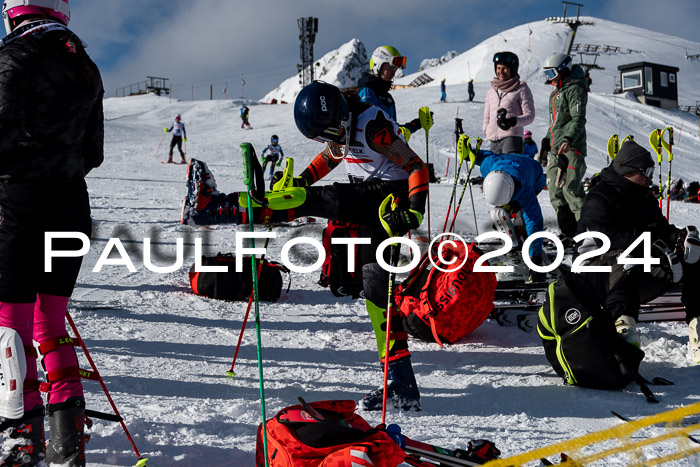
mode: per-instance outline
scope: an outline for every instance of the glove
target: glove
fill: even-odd
[[[182,140],[185,142],[187,142],[187,138],[186,137]]]
[[[276,164],[278,168],[279,167],[281,166],[281,161],[280,161]]]
[[[550,138],[544,137],[541,142],[539,154],[534,158],[539,161],[542,167],[546,167],[548,163],[548,159],[549,153],[551,149]]]
[[[568,158],[563,154],[559,154],[557,157],[557,167],[556,186],[560,189],[565,187],[566,181],[567,170],[569,163]]]
[[[506,131],[512,128],[516,125],[517,121],[515,117],[506,118],[507,110],[501,107],[497,112],[497,123],[498,127],[505,131]]]
[[[422,222],[423,217],[420,212],[410,209],[399,209],[385,213],[382,218],[390,228],[391,232],[399,236],[403,236],[411,229],[419,227]]]
[[[485,463],[485,461],[497,459],[501,454],[501,452],[492,441],[481,439],[477,439],[475,440],[470,440],[467,446],[466,455],[458,456],[457,457],[473,461],[477,463]]]
[[[697,229],[693,226],[687,226],[686,229],[685,238],[683,242],[683,259],[686,264],[695,264],[700,258],[700,236]]]
[[[654,250],[661,256],[661,263],[670,271],[672,282],[677,283],[683,278],[683,270],[680,258],[671,250],[668,247],[662,240],[658,240],[653,243]]]
[[[164,132],[166,133],[170,131],[169,130],[168,128],[164,128]]]
[[[293,178],[292,183],[292,187],[308,187],[309,185],[307,180],[301,176]],[[274,186],[283,176],[283,171],[275,171],[271,179],[270,186]]]

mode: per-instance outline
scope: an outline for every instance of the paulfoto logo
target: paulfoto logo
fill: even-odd
[[[565,255],[565,249],[555,234],[546,231],[534,233],[523,242],[519,252],[524,263],[533,271],[545,273],[556,270],[561,264]],[[377,263],[389,273],[408,273],[417,266],[421,258],[421,248],[411,239],[402,237],[392,237],[380,242],[375,253]],[[310,237],[296,237],[285,242],[280,253],[282,263],[293,272],[310,273],[320,270],[326,258],[325,250],[320,241]],[[428,257],[433,266],[444,273],[460,270],[468,259],[469,243],[462,237],[452,232],[435,236],[430,243]],[[478,235],[472,242],[480,246],[486,245],[496,247],[481,255],[474,263],[473,272],[513,272],[513,265],[503,265],[499,258],[507,256],[514,248],[514,240],[506,233],[494,231]],[[90,238],[82,232],[45,232],[45,272],[51,272],[53,259],[65,257],[81,257],[87,254],[90,248]],[[610,247],[610,241],[604,234],[597,232],[586,232],[574,237],[578,245],[588,239],[596,240],[585,251],[579,250],[579,254],[572,262],[571,272],[611,272],[611,266],[589,266],[592,259],[606,253]],[[660,259],[652,256],[652,245],[650,232],[644,232],[624,251],[616,258],[617,264],[643,267],[644,272],[650,272],[652,265],[660,265]],[[92,270],[98,274],[104,266],[116,266],[125,267],[131,272],[138,272],[133,261],[119,238],[108,238],[106,244]],[[276,232],[236,232],[235,236],[236,272],[241,272],[243,267],[243,257],[247,255],[267,255],[267,248],[250,245],[256,240],[277,239]],[[170,273],[179,270],[184,264],[184,238],[175,238],[176,256],[173,264],[162,266],[153,263],[150,238],[143,238],[142,263],[147,270],[158,273]],[[355,246],[372,244],[371,238],[357,237],[331,238],[331,244],[346,245],[348,272],[355,272]],[[411,251],[412,260],[404,266],[393,266],[384,261],[385,250],[393,244],[405,244]],[[530,255],[531,246],[545,238],[551,241],[556,251],[555,257],[546,264],[540,265],[533,262]],[[290,249],[303,243],[316,249],[318,256],[312,265],[295,265],[290,258]],[[202,238],[194,238],[195,272],[227,272],[228,266],[205,266],[201,265],[202,251]],[[53,249],[54,239],[78,239],[82,244],[79,249],[69,250]],[[641,245],[643,253],[642,257],[631,257],[632,252]],[[464,251],[463,255],[455,254],[454,251]]]

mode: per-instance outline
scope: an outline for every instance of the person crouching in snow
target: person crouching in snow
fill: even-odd
[[[294,186],[303,188],[303,201],[293,209],[276,210],[272,198],[267,209],[255,209],[255,222],[261,223],[264,217],[273,222],[282,222],[305,216],[314,216],[360,224],[360,237],[371,238],[371,244],[358,245],[367,310],[375,333],[380,360],[389,359],[388,386],[387,398],[390,405],[403,410],[420,410],[420,396],[410,359],[406,332],[403,328],[397,308],[393,307],[390,352],[385,356],[388,273],[376,261],[376,247],[388,237],[378,214],[379,205],[392,193],[398,200],[399,208],[386,214],[383,220],[399,235],[405,235],[409,229],[417,229],[422,222],[428,190],[428,170],[426,165],[405,141],[397,123],[378,107],[362,102],[356,92],[341,93],[337,87],[316,81],[301,90],[295,101],[294,114],[296,125],[305,137],[326,144],[325,148],[293,182]],[[201,186],[207,191],[197,196],[207,197],[206,201],[188,208],[186,199],[183,223],[244,223],[243,211],[238,204],[238,193],[225,195],[217,192],[211,173],[198,174],[195,178],[208,180]],[[343,162],[351,182],[319,186],[315,184]],[[367,394],[358,404],[365,410],[382,410],[383,390],[381,386]]]
[[[525,225],[526,237],[544,230],[542,210],[536,197],[546,185],[546,179],[539,163],[533,159],[519,154],[496,154],[490,151],[478,151],[475,158],[475,163],[480,166],[480,171],[483,178],[483,191],[486,201],[495,207],[490,211],[491,219],[498,231],[508,234],[513,239],[514,249],[510,255],[515,265],[513,273],[497,273],[497,280],[502,281],[521,281],[538,282],[546,280],[546,274],[527,269],[516,249],[524,238],[520,239],[515,235],[516,229],[511,215],[515,215],[516,224],[520,216]],[[542,266],[542,250],[543,240],[539,238],[531,243],[529,253],[532,262]]]
[[[165,132],[172,132],[173,134],[170,145],[168,163],[173,163],[173,150],[176,145],[181,156],[181,162],[182,164],[186,163],[185,154],[183,151],[182,146],[183,139],[187,141],[185,125],[181,120],[181,114],[176,114],[174,123],[173,123],[170,128],[165,128]]]
[[[578,235],[589,231],[603,233],[611,242],[608,252],[587,264],[610,266],[608,294],[605,307],[615,320],[618,332],[629,342],[639,347],[641,343],[636,327],[640,306],[662,294],[676,283],[682,283],[681,301],[686,309],[686,321],[689,326],[689,358],[695,363],[700,364],[700,344],[698,340],[698,320],[700,315],[700,238],[694,226],[679,228],[669,223],[659,208],[657,199],[651,191],[652,177],[656,164],[649,151],[633,141],[627,141],[621,147],[613,162],[600,172],[600,181],[593,187],[585,198],[577,228]],[[650,233],[652,246],[651,255],[660,260],[660,264],[652,266],[651,272],[644,272],[641,266],[630,267],[619,263],[618,256],[645,232]],[[591,239],[578,245],[579,254],[599,247]],[[628,256],[638,258],[643,255],[636,250]]]

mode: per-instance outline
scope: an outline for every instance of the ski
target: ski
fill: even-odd
[[[698,425],[698,419],[682,419],[680,426],[686,427],[687,426]],[[611,414],[620,419],[626,422],[634,422],[634,420],[624,416],[615,411],[611,410]],[[696,438],[689,434],[685,434],[687,439],[697,444],[700,444],[700,440]]]
[[[286,222],[278,222],[273,224],[273,226],[278,228],[291,227],[299,227],[307,225],[311,225],[318,224],[316,217],[305,216]]]

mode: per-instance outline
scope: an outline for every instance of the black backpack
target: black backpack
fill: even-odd
[[[588,278],[574,273],[567,273],[549,286],[549,290],[543,305],[539,312],[537,329],[542,341],[546,357],[557,374],[562,377],[566,385],[576,385],[589,388],[614,390],[623,388],[633,381],[637,382],[649,402],[658,402],[646,384],[664,385],[673,383],[661,378],[654,378],[654,382],[650,383],[639,375],[639,366],[644,357],[644,351],[627,342],[618,334],[612,317],[603,306],[604,300]]]
[[[252,275],[251,256],[243,256],[243,266],[240,272],[236,272],[235,266],[236,260],[234,255],[230,253],[225,254],[219,253],[214,257],[202,256],[201,266],[228,266],[228,272],[212,272],[204,271],[196,272],[194,263],[189,272],[190,284],[195,294],[212,298],[235,301],[248,301],[253,286]],[[262,267],[260,271],[258,282],[259,297],[261,301],[275,302],[280,298],[282,287],[282,272],[289,273],[288,269],[280,264],[262,259]]]

